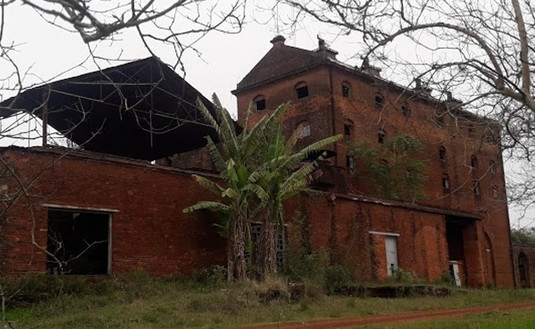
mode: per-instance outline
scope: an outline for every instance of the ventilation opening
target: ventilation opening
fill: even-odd
[[[378,110],[379,109],[383,108],[384,104],[384,99],[382,95],[378,94],[375,97],[375,106]]]
[[[86,212],[62,210],[49,210],[48,217],[47,258],[47,273],[58,273],[76,275],[100,275],[108,273],[109,255],[109,228],[110,218],[109,214],[93,212]]]
[[[401,106],[401,110],[403,115],[406,117],[410,117],[411,115],[411,108],[406,105],[402,105],[404,106]]]
[[[264,110],[266,109],[266,100],[263,98],[259,98],[261,99],[257,99],[254,101],[255,105],[257,111]]]
[[[351,85],[349,83],[345,82],[343,83],[342,84],[342,96],[346,98],[352,97],[351,96]]]
[[[297,98],[299,99],[308,97],[309,94],[308,87],[306,84],[304,85],[299,84],[296,88]]]
[[[443,174],[442,179],[442,186],[444,190],[449,190],[450,188],[450,184],[449,175],[445,174]]]

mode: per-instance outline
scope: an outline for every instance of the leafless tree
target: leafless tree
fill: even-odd
[[[463,101],[460,105],[465,109],[496,120],[503,124],[502,144],[507,155],[524,161],[524,166],[516,166],[522,171],[521,180],[514,181],[509,185],[510,199],[525,207],[533,204],[535,187],[528,182],[533,182],[533,158],[535,150],[535,100],[534,96],[535,44],[535,9],[530,1],[510,0],[473,0],[448,1],[430,0],[426,1],[402,0],[311,0],[307,1],[281,0],[277,4],[291,6],[296,12],[289,23],[294,24],[306,16],[335,28],[339,33],[355,35],[361,41],[360,58],[380,65],[385,68],[394,68],[397,81],[405,81],[408,86],[414,85],[417,78],[439,93],[438,97],[447,97],[447,90]]]

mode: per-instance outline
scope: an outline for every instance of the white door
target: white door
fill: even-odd
[[[397,245],[397,241],[396,237],[388,236],[385,237],[386,254],[387,270],[388,276],[392,276],[393,272],[394,271],[398,269],[398,264]]]

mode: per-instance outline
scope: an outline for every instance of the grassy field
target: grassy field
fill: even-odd
[[[420,321],[408,323],[372,326],[356,327],[360,329],[445,329],[458,328],[481,329],[530,329],[535,328],[535,309],[529,309],[523,310],[503,312],[489,312],[481,314],[474,314],[462,318],[440,319],[429,321]]]
[[[286,296],[265,298],[271,288],[283,286],[279,281],[259,286],[253,283],[212,285],[196,283],[192,281],[151,279],[144,276],[132,276],[126,278],[110,279],[91,284],[91,288],[75,294],[62,293],[40,302],[9,309],[6,318],[11,321],[14,328],[145,328],[233,328],[243,326],[327,318],[385,314],[414,311],[519,302],[535,299],[535,290],[468,290],[458,291],[447,297],[419,297],[391,299],[326,296],[319,288],[309,287],[306,295],[296,300],[289,300]],[[512,313],[491,314],[496,321],[519,320],[520,316],[507,316]],[[417,328],[452,328],[451,322],[443,326],[431,327],[427,324]],[[473,328],[499,328],[497,327],[468,327],[460,322],[454,326]],[[475,316],[475,322],[488,315]],[[525,321],[533,321],[534,312],[530,312],[531,317]],[[411,328],[412,326],[403,327],[396,325],[395,328]],[[374,328],[394,328],[390,327],[372,327]]]

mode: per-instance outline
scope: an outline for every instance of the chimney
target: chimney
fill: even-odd
[[[432,89],[427,87],[424,87],[420,78],[417,78],[413,81],[415,81],[415,84],[414,91],[423,96],[427,96],[427,97],[431,96]]]
[[[451,91],[445,91],[446,96],[446,100],[445,103],[448,109],[457,109],[461,107],[462,106],[462,102],[459,100],[454,98]]]
[[[371,65],[370,66],[368,57],[366,57],[365,59],[364,57],[360,70],[365,73],[366,73],[375,77],[380,77],[380,73],[382,70],[381,68],[374,66]]]
[[[286,38],[281,35],[277,35],[277,36],[273,38],[270,42],[272,43],[274,47],[279,46],[280,46],[284,45]]]
[[[318,44],[318,49],[314,52],[318,53],[322,52],[327,58],[336,59],[336,55],[339,53],[335,50],[331,49],[325,41],[325,40],[318,36],[317,34]]]

